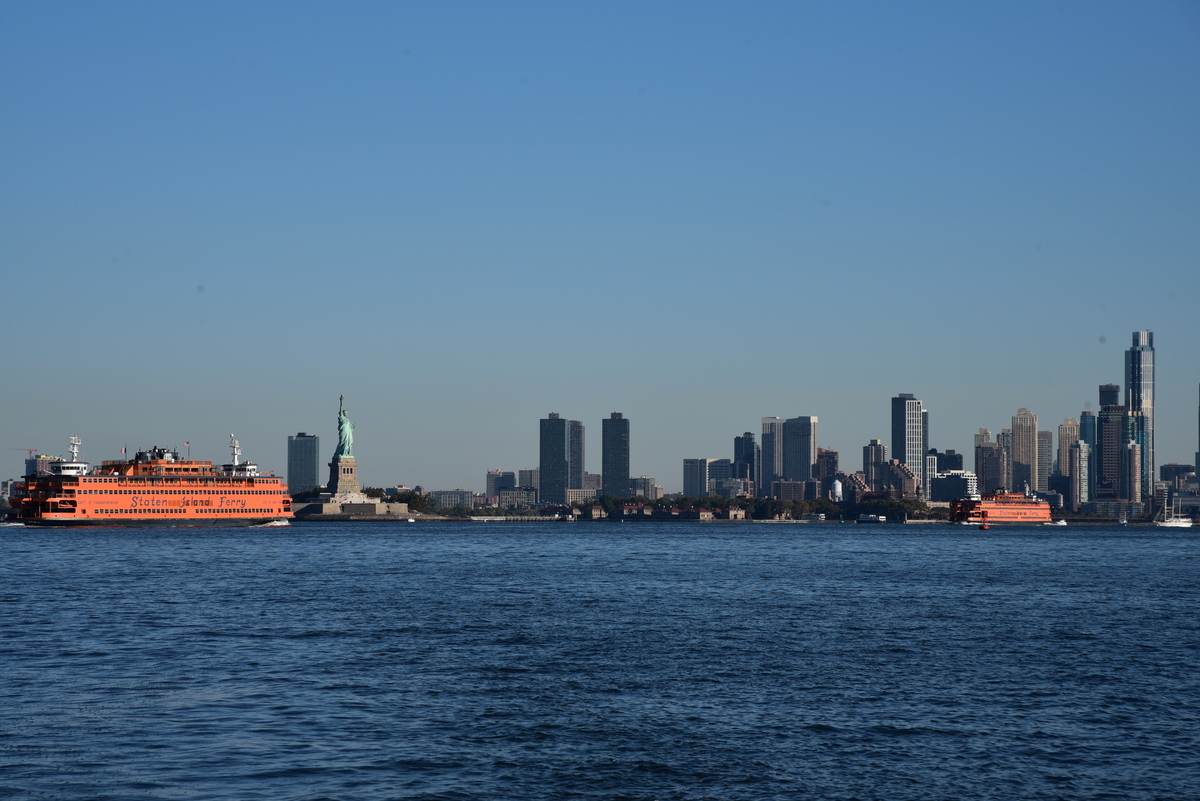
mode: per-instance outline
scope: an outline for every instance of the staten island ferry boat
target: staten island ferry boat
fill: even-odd
[[[71,459],[50,462],[49,470],[22,478],[11,497],[8,519],[28,525],[63,526],[239,526],[286,523],[292,517],[291,498],[283,479],[272,475],[260,475],[256,464],[240,461],[241,448],[231,434],[232,463],[216,466],[210,461],[180,459],[179,452],[156,447],[136,453],[131,460],[104,461],[96,468],[78,459],[79,437],[70,438]]]
[[[951,502],[951,520],[965,525],[980,524],[1002,524],[1006,523],[1037,524],[1051,522],[1050,506],[1048,502],[1028,493],[1007,492],[1003,490],[998,490],[994,493],[970,496]]]

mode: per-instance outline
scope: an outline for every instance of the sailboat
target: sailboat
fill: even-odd
[[[1175,498],[1171,508],[1164,507],[1154,522],[1156,526],[1171,527],[1178,527],[1183,528],[1192,526],[1192,520],[1188,517],[1184,516],[1179,513],[1179,498]]]

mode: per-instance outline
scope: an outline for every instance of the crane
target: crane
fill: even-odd
[[[7,448],[10,450],[17,450],[26,451],[31,458],[40,451],[40,449],[34,448]]]

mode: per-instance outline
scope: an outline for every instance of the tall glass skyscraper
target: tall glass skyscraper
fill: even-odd
[[[294,436],[288,436],[288,460],[287,479],[289,492],[293,494],[310,490],[319,486],[319,437],[301,432]]]
[[[630,497],[630,474],[629,465],[630,443],[630,423],[621,413],[613,412],[609,419],[602,420],[602,479],[603,485],[602,494],[617,497]]]
[[[794,481],[807,481],[813,479],[817,461],[818,441],[818,418],[814,416],[806,416],[787,419],[784,423],[783,430],[784,451],[783,456],[783,478]]]
[[[551,412],[548,417],[540,421],[539,464],[539,498],[542,503],[555,504],[565,504],[567,500],[569,458],[568,453],[568,422],[557,413]]]
[[[1138,331],[1132,333],[1132,345],[1125,353],[1125,407],[1129,413],[1142,413],[1138,423],[1139,428],[1133,439],[1142,446],[1141,470],[1142,476],[1142,498],[1153,498],[1153,479],[1156,474],[1154,423],[1154,360],[1153,331]]]

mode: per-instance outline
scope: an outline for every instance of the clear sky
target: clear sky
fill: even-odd
[[[889,397],[911,391],[931,408],[931,446],[969,452],[976,428],[1002,429],[1023,405],[1048,429],[1096,404],[1097,384],[1123,381],[1123,352],[1136,328],[1155,331],[1158,362],[1158,462],[1190,462],[1197,445],[1197,386],[1200,381],[1200,5],[1193,2],[1124,3],[0,3],[0,264],[4,281],[0,446],[64,453],[68,436],[81,435],[88,460],[115,458],[117,448],[192,443],[192,457],[225,460],[229,432],[262,467],[284,472],[288,434],[319,433],[325,460],[334,446],[338,394],[346,394],[364,483],[483,490],[485,470],[536,467],[538,420],[552,410],[588,425],[588,470],[600,472],[600,419],[617,410],[632,420],[631,470],[680,490],[682,458],[731,457],[733,436],[760,429],[761,416],[818,415],[821,441],[855,470],[868,438],[889,439]],[[1,450],[0,478],[19,476],[23,453]]]

